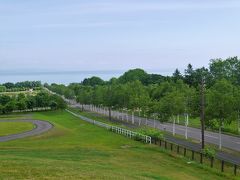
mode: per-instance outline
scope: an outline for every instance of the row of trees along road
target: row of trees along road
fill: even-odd
[[[239,133],[240,91],[240,61],[236,56],[225,60],[219,59],[211,60],[208,68],[204,67],[195,69],[189,64],[182,75],[178,69],[170,76],[163,76],[155,74],[149,74],[141,69],[136,69],[128,71],[118,78],[113,78],[108,81],[104,81],[98,77],[87,78],[81,83],[73,83],[67,86],[54,84],[49,85],[45,84],[47,88],[70,99],[74,99],[83,104],[92,104],[98,106],[107,106],[111,111],[111,108],[122,110],[127,109],[138,113],[142,116],[146,116],[150,117],[154,114],[159,121],[165,121],[178,122],[179,116],[184,115],[186,120],[190,115],[191,119],[199,118],[201,111],[201,83],[204,78],[204,92],[203,97],[205,100],[204,105],[205,111],[204,116],[206,127],[219,130],[220,133],[223,127],[226,131],[225,126],[232,123],[236,126],[232,132]],[[219,139],[221,140],[221,135]]]
[[[14,111],[15,110],[32,110],[35,108],[39,108],[43,107],[43,108],[47,107],[51,107],[51,109],[63,109],[66,107],[66,103],[64,102],[62,98],[56,95],[51,95],[47,93],[43,92],[41,92],[36,95],[37,96],[30,95],[26,95],[22,93],[12,96],[4,95],[0,95],[0,114],[10,113]]]

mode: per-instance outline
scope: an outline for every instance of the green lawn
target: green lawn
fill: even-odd
[[[37,136],[15,141],[0,143],[0,179],[165,179],[215,179],[233,179],[234,177],[227,174],[222,174],[205,166],[202,166],[195,163],[188,163],[188,160],[174,154],[168,153],[153,145],[146,145],[129,139],[80,120],[66,112],[60,111],[56,112],[43,112],[33,113],[33,118],[38,119],[47,120],[51,122],[55,125],[54,129],[42,135]]]
[[[0,136],[4,136],[12,134],[15,134],[31,130],[35,127],[34,126],[32,123],[24,122],[0,122]]]

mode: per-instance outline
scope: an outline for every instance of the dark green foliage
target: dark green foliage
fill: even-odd
[[[41,87],[42,86],[40,81],[26,81],[22,82],[18,82],[14,84],[15,83],[8,82],[1,85],[5,87],[8,89],[5,91],[22,91],[30,89],[37,89]]]
[[[208,147],[207,147],[203,149],[202,152],[207,158],[214,158],[216,156],[216,152],[215,149]]]
[[[0,92],[6,92],[7,88],[5,86],[1,86],[0,84]]]
[[[149,136],[157,140],[164,140],[164,138],[163,134],[159,131],[154,129],[145,128],[143,129],[138,130],[139,133],[145,135]]]
[[[50,107],[53,109],[64,109],[66,108],[66,104],[64,100],[60,97],[56,95],[49,95],[49,94],[45,92],[41,92],[36,95],[37,96],[29,95],[21,94],[21,93],[15,96],[0,95],[0,114],[5,113],[10,113],[15,110],[24,110],[28,109],[30,110],[35,108],[44,107]]]
[[[101,78],[94,76],[93,77],[84,79],[82,83],[83,85],[87,86],[91,86],[104,85],[105,83]]]

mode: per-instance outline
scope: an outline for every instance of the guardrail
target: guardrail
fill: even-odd
[[[139,140],[149,144],[151,144],[152,140],[150,136],[144,135],[140,133],[132,131],[122,128],[115,126],[110,125],[105,123],[94,120],[91,119],[75,113],[66,109],[66,111],[75,116],[80,118],[85,121],[98,126],[101,127],[105,128],[112,131],[113,132],[118,133],[116,134],[121,134],[132,139]]]

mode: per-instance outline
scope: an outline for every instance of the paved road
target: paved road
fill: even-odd
[[[238,137],[222,134],[222,146],[236,151],[240,151],[240,138]],[[219,145],[219,134],[214,132],[209,131],[205,131],[205,141],[212,144],[217,145]],[[187,129],[188,133],[188,137],[199,141],[200,143],[201,135],[201,131],[200,129],[188,127]],[[156,121],[155,124],[156,128],[160,129],[161,130],[165,130],[169,132],[172,132],[173,130],[173,125],[168,123],[165,123],[163,124],[158,121]],[[185,134],[186,129],[185,126],[177,125],[175,125],[176,129],[176,134],[184,136]],[[153,127],[154,127],[154,120],[148,120],[147,123],[148,126]]]
[[[4,142],[17,139],[24,138],[26,137],[38,135],[48,131],[53,128],[53,125],[50,123],[46,121],[36,120],[0,120],[0,124],[1,126],[1,122],[29,122],[35,125],[35,128],[29,131],[17,134],[15,134],[4,136],[0,136],[0,142]]]

